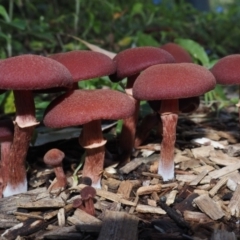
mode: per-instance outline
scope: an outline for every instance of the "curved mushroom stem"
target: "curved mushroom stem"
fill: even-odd
[[[140,101],[132,97],[132,88],[135,81],[135,80],[139,74],[137,74],[132,76],[127,79],[127,83],[125,91],[133,100],[135,104],[135,110],[132,116],[129,117],[125,119],[123,119],[123,123],[121,132],[119,136],[119,143],[121,152],[124,157],[121,160],[121,162],[129,162],[131,154],[134,148],[135,135],[138,118],[139,111],[140,105]]]
[[[4,179],[6,179],[6,187],[4,190],[3,195],[4,197],[9,196],[27,191],[27,181],[26,176],[25,161],[30,142],[32,137],[35,126],[38,124],[35,117],[35,107],[33,97],[31,91],[14,91],[15,102],[16,112],[16,117],[14,129],[14,135],[13,140],[10,151],[8,162],[3,166],[4,172]]]
[[[176,129],[178,118],[178,101],[179,100],[176,99],[172,100],[164,100],[162,101],[162,105],[160,111],[162,123],[163,131],[163,137],[161,145],[161,150],[159,163],[158,170],[158,174],[159,174],[163,177],[163,181],[167,181],[173,179],[174,177],[174,147],[176,139]]]
[[[58,166],[54,167],[54,171],[56,178],[56,182],[52,185],[50,185],[49,189],[48,189],[50,193],[53,190],[57,189],[66,188],[67,184],[67,179],[63,169],[62,164],[61,164]]]
[[[85,177],[90,177],[92,180],[92,186],[96,188],[101,188],[101,176],[103,171],[105,152],[105,148],[104,146],[106,142],[103,138],[101,126],[101,121],[99,120],[95,120],[83,125],[83,129],[81,135],[79,139],[79,143],[86,149],[86,153],[85,162],[84,164],[82,176]]]

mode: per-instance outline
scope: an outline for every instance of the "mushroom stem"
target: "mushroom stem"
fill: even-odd
[[[14,93],[15,103],[16,113],[16,117],[15,121],[18,125],[18,126],[22,128],[34,126],[40,124],[36,121],[35,114],[35,107],[34,100],[33,96],[32,91],[22,90],[15,91],[12,93]]]
[[[67,185],[67,179],[65,173],[64,173],[62,164],[61,164],[58,166],[54,167],[54,171],[57,181],[53,186],[51,189],[52,191],[52,189],[65,188]]]
[[[5,169],[4,174],[4,179],[6,179],[7,185],[3,193],[4,197],[23,192],[27,192],[27,183],[26,176],[25,161],[30,141],[34,130],[34,126],[32,127],[25,128],[21,128],[16,124],[15,123],[14,130],[14,135],[13,142],[11,146],[8,161],[3,163],[2,167]]]
[[[124,162],[129,162],[131,154],[134,148],[135,135],[139,112],[140,105],[140,101],[132,97],[132,88],[135,81],[135,80],[139,74],[135,74],[134,76],[128,77],[125,91],[133,100],[135,105],[135,109],[133,115],[125,119],[123,119],[123,123],[121,132],[119,136],[119,141],[120,149],[124,157],[121,161]]]
[[[29,146],[33,133],[36,124],[38,124],[35,117],[35,109],[33,97],[31,91],[23,91],[19,90],[14,92],[15,103],[16,111],[16,118],[14,128],[14,135],[12,144],[10,150],[9,157],[8,161],[3,163],[4,175],[4,182],[6,179],[6,187],[3,193],[4,197],[23,192],[27,192],[27,185],[25,163],[26,157]]]
[[[160,157],[158,169],[158,174],[159,174],[163,177],[163,181],[167,181],[173,179],[174,177],[174,147],[176,139],[176,129],[178,118],[178,101],[179,100],[176,99],[172,100],[163,100],[162,103],[160,111],[161,117],[162,122],[163,132]]]
[[[103,138],[101,127],[101,121],[99,120],[95,120],[90,122],[83,125],[83,129],[80,137],[79,142],[86,150],[85,162],[84,164],[82,176],[85,177],[90,177],[92,180],[92,186],[96,188],[101,188],[100,179],[101,181],[101,175],[103,171],[105,152],[105,148],[104,146],[106,142]]]

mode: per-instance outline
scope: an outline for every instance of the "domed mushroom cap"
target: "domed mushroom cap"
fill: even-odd
[[[127,49],[118,53],[114,58],[113,61],[116,62],[117,68],[116,73],[112,75],[110,75],[110,79],[113,81],[119,81],[122,79],[136,74],[139,73],[150,66],[163,63],[173,63],[176,61],[175,60],[172,55],[171,55],[167,52],[166,51],[156,47],[137,47],[135,48]]]
[[[177,64],[178,63],[193,63],[192,57],[190,55],[186,50],[179,45],[174,43],[169,43],[162,45],[160,48],[168,52],[175,58]]]
[[[60,151],[62,150],[57,149],[53,148],[55,149],[51,149],[45,154],[43,159],[45,164],[55,167],[56,166],[60,166],[58,165],[62,164],[62,160],[63,160],[65,156],[64,152]]]
[[[215,77],[218,84],[240,84],[240,54],[233,54],[222,58],[215,64],[211,70],[211,71]]]
[[[199,65],[191,63],[178,63],[174,64],[160,64],[150,67],[144,71],[140,75],[136,80],[133,87],[133,97],[137,99],[144,100],[152,100],[175,99],[184,98],[196,96],[199,96],[210,90],[211,90],[215,87],[216,81],[213,75],[210,71],[203,67]]]
[[[0,89],[23,90],[28,90],[49,88],[53,87],[66,86],[70,86],[73,82],[72,77],[69,71],[61,64],[49,58],[37,55],[25,54],[27,55],[22,55],[8,58],[0,62]]]
[[[92,51],[84,50],[74,50],[76,51],[72,51],[63,53],[54,54],[49,56],[49,58],[51,58],[59,62],[65,66],[70,72],[71,73],[74,80],[75,81],[85,80],[89,79],[103,76],[107,76],[115,72],[116,68],[116,66],[112,59],[105,55],[101,53]]]
[[[126,118],[132,115],[134,111],[134,101],[127,95],[121,92],[113,90],[105,89],[98,89],[96,90],[78,90],[70,91],[58,97],[50,103],[45,112],[44,120],[43,121],[46,126],[56,128],[81,125],[89,122],[93,120],[108,119],[114,120]]]
[[[90,198],[94,198],[96,196],[96,192],[95,188],[94,188],[90,186],[87,186],[83,188],[80,193],[82,200],[88,200]]]

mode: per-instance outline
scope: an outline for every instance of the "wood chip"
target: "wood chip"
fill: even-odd
[[[212,197],[216,194],[221,187],[227,183],[228,179],[228,177],[225,177],[223,178],[219,181],[217,183],[209,192],[209,195]]]
[[[123,212],[118,212],[106,210],[101,230],[99,236],[98,235],[98,240],[107,240],[105,239],[117,240],[121,239],[128,240],[137,240],[138,238],[137,233],[138,235],[138,225],[139,219],[136,217],[127,213]]]
[[[73,225],[80,224],[102,224],[102,221],[101,221],[97,218],[89,214],[82,210],[78,209],[77,208],[74,212],[73,216],[68,217],[67,219],[68,223]]]
[[[158,214],[162,215],[167,213],[163,210],[163,209],[159,207],[155,207],[141,204],[138,204],[136,207],[136,211],[142,213],[147,213]]]
[[[207,175],[209,171],[206,169],[204,170],[194,179],[188,184],[194,186],[198,185],[201,180]]]
[[[238,184],[236,190],[233,195],[229,203],[228,207],[231,214],[233,216],[239,217],[240,215],[240,184]]]
[[[208,215],[211,219],[216,220],[217,220],[223,217],[224,215],[224,213],[217,203],[212,200],[208,195],[201,195],[193,200],[194,202],[198,207],[201,211]]]
[[[172,190],[168,195],[167,197],[166,204],[169,206],[174,203],[176,196],[178,192],[177,190]]]
[[[213,171],[209,173],[209,177],[210,176],[214,179],[216,179],[228,174],[233,172],[239,169],[240,169],[240,163],[238,160],[238,163],[229,165],[229,166],[224,167],[218,170]]]
[[[211,240],[237,240],[237,238],[234,232],[229,232],[225,230],[218,229],[214,229],[214,231],[211,237]]]
[[[215,149],[214,148],[213,146],[201,146],[203,147],[195,148],[191,149],[192,152],[194,157],[195,158],[197,159],[199,157],[209,157],[211,151]]]
[[[191,221],[201,223],[211,222],[212,220],[204,213],[194,211],[190,211],[186,210],[187,211],[184,211],[183,215],[185,220],[187,221]]]
[[[143,158],[136,158],[128,163],[126,165],[119,169],[120,173],[125,174],[127,174],[134,170],[142,164],[145,164],[153,162],[159,159],[159,155],[158,154],[154,154],[149,157]]]
[[[126,181],[122,181],[117,191],[118,194],[121,194],[124,199],[129,199],[130,197],[130,195],[132,191],[133,186],[131,182],[127,180]]]

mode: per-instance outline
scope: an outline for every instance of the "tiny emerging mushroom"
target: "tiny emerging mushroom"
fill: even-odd
[[[50,193],[51,190],[64,189],[67,185],[67,179],[63,169],[62,162],[65,156],[64,152],[61,151],[61,150],[54,148],[55,149],[51,149],[47,152],[45,154],[43,158],[45,164],[52,166],[54,169],[54,170],[56,177],[56,182],[53,181],[48,190],[49,190]]]
[[[161,145],[161,150],[158,168],[158,174],[162,175],[164,182],[174,178],[174,147],[176,139],[176,128],[179,111],[179,99],[202,95],[206,92],[211,90],[215,87],[216,81],[212,73],[205,68],[199,65],[191,63],[176,63],[174,64],[161,64],[150,67],[143,72],[136,80],[133,87],[133,95],[136,99],[147,100],[161,100],[161,106],[159,112],[162,121],[163,135]]]
[[[83,188],[80,193],[82,201],[84,205],[85,209],[84,211],[93,216],[95,216],[94,199],[96,195],[96,191],[93,187],[89,186],[87,186]]]

